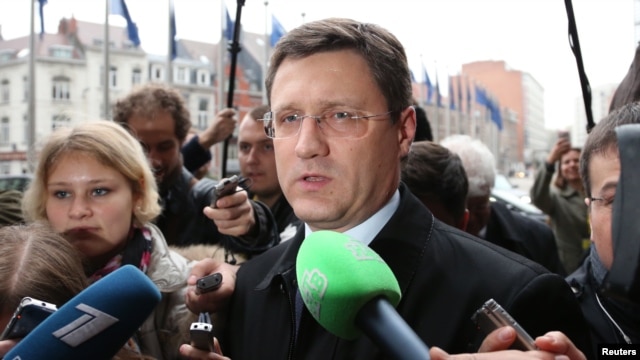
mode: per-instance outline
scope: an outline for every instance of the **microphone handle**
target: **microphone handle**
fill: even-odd
[[[395,359],[404,360],[430,359],[429,350],[424,343],[402,318],[388,301],[382,297],[378,297],[369,301],[361,308],[356,316],[355,321],[356,326],[362,330],[373,342],[377,344],[390,356]]]

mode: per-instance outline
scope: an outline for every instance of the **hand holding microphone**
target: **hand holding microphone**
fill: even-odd
[[[3,359],[8,360],[46,359],[50,360],[99,359],[110,359],[117,353],[149,316],[161,299],[160,292],[147,276],[134,266],[126,265],[104,277],[84,290],[61,307],[40,324],[11,350]]]
[[[388,355],[396,359],[429,359],[429,351],[427,347],[396,311],[395,307],[400,301],[401,291],[393,273],[381,257],[366,245],[343,234],[330,231],[316,231],[307,237],[302,244],[296,260],[296,275],[302,298],[307,308],[318,323],[334,335],[346,339],[355,339],[362,331],[375,343],[379,345]]]

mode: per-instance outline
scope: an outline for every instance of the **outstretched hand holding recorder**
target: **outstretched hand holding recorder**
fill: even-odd
[[[525,351],[528,350],[536,350],[537,348],[532,337],[513,319],[507,311],[503,308],[493,299],[490,299],[485,302],[481,308],[477,310],[472,319],[476,324],[479,330],[483,331],[486,335],[498,328],[505,326],[510,326],[516,330],[516,338],[511,348]]]

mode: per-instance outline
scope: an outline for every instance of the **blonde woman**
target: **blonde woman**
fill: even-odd
[[[156,183],[142,148],[138,141],[118,124],[106,120],[79,124],[75,127],[59,129],[50,135],[42,148],[34,178],[24,195],[23,208],[27,220],[45,220],[86,258],[84,270],[90,282],[94,282],[123,265],[130,264],[139,268],[156,284],[162,294],[162,301],[139,330],[130,346],[134,351],[159,359],[176,359],[179,345],[188,341],[187,335],[189,322],[193,317],[184,305],[186,278],[191,266],[185,258],[169,250],[163,235],[151,222],[160,212]]]

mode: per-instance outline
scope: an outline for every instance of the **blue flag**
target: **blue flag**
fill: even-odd
[[[491,117],[490,115],[491,120],[495,123],[499,131],[502,131],[503,126],[502,122],[500,106],[498,102],[499,101],[490,100],[489,102],[489,106]]]
[[[466,82],[466,86],[467,104],[467,114],[470,115],[471,111],[471,92],[469,84],[469,83],[468,79]]]
[[[40,38],[41,40],[43,37],[45,32],[44,25],[43,9],[45,4],[47,4],[47,0],[38,0],[40,5],[39,5],[40,25],[41,25]]]
[[[442,103],[442,99],[439,88],[439,84],[438,75],[436,71],[436,82],[435,87],[436,97],[436,101],[437,107],[443,107]]]
[[[480,87],[476,85],[475,86],[475,102],[479,104],[486,107],[488,106],[488,99],[486,93],[486,91]]]
[[[225,35],[226,39],[230,42],[233,40],[235,23],[234,22],[231,18],[229,14],[228,9],[227,10],[225,6],[226,16],[226,20]]]
[[[286,30],[284,28],[274,15],[272,15],[272,30],[270,40],[271,47],[274,47],[281,37],[285,34],[286,34]]]
[[[501,131],[503,126],[502,122],[500,106],[498,102],[490,98],[485,89],[481,88],[476,85],[475,90],[476,103],[485,106],[489,113],[491,121],[495,123],[499,130]]]
[[[457,81],[458,99],[458,110],[461,112],[463,108],[463,104],[462,106],[463,101],[462,88],[461,83],[461,79],[462,75],[458,75],[457,77]]]
[[[425,84],[427,89],[427,94],[426,101],[427,105],[432,103],[433,91],[434,89],[429,77],[429,76],[423,64],[423,70],[424,76],[423,76]]]
[[[448,79],[449,95],[449,107],[451,110],[455,110],[456,108],[454,96],[454,92],[453,83],[451,76],[450,75]]]
[[[129,40],[133,43],[136,47],[140,45],[140,40],[139,38],[137,25],[132,20],[125,2],[124,0],[110,0],[110,14],[120,15],[120,16],[124,17],[127,23],[127,31]]]

